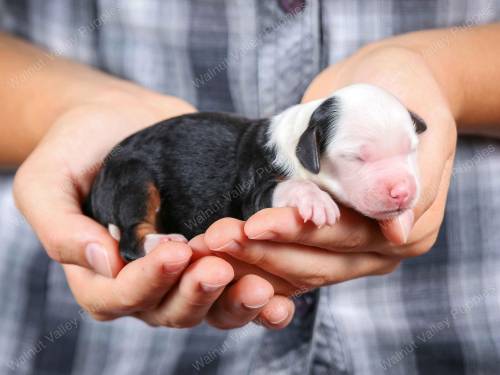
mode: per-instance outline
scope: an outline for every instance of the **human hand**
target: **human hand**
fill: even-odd
[[[119,256],[116,241],[112,239],[105,228],[82,214],[80,204],[89,191],[94,177],[107,153],[122,139],[146,126],[166,118],[194,111],[193,107],[182,100],[153,93],[139,88],[129,89],[104,93],[99,97],[95,97],[62,112],[42,141],[16,174],[14,192],[18,206],[32,226],[51,258],[62,263],[71,289],[78,303],[96,319],[106,320],[132,314],[150,324],[174,327],[190,327],[202,321],[217,298],[225,302],[224,309],[210,312],[213,322],[226,328],[243,325],[255,318],[259,312],[265,319],[267,310],[281,299],[273,297],[273,288],[268,282],[257,276],[248,275],[225,288],[233,279],[233,270],[229,263],[211,255],[200,259],[191,259],[191,248],[181,243],[162,244],[144,258],[125,265]]]
[[[297,289],[308,289],[370,275],[384,274],[393,271],[402,259],[423,254],[428,251],[436,240],[443,217],[455,149],[456,127],[449,103],[422,56],[408,49],[390,46],[364,49],[349,59],[327,69],[315,79],[305,94],[304,101],[325,97],[338,88],[355,83],[370,83],[386,89],[400,99],[405,106],[422,117],[428,125],[427,131],[420,135],[418,159],[420,170],[421,192],[419,200],[413,210],[395,220],[377,223],[346,208],[342,208],[340,222],[331,227],[316,228],[310,223],[304,224],[294,208],[274,208],[261,211],[252,216],[246,223],[235,219],[224,219],[212,225],[204,235],[191,242],[193,249],[216,251],[252,265],[272,275],[286,281],[289,285],[278,284],[270,279],[277,293],[290,294],[290,284]]]

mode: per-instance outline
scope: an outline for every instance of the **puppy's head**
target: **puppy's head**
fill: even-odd
[[[337,199],[369,217],[381,220],[393,217],[414,206],[419,194],[419,182],[416,155],[419,134],[427,129],[424,121],[408,110],[394,97],[382,89],[369,85],[360,84],[347,87],[336,92],[317,107],[311,115],[306,129],[299,138],[296,154],[301,165],[307,172],[309,178],[334,195]]]

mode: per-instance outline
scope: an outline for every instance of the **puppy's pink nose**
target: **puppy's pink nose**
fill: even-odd
[[[401,206],[405,204],[408,200],[410,194],[409,189],[408,183],[404,182],[400,182],[395,185],[391,188],[389,193],[392,201],[396,202],[399,206]]]

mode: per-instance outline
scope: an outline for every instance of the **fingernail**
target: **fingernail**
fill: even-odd
[[[272,319],[272,320],[270,319],[268,320],[270,324],[276,325],[283,322],[284,321],[288,318],[288,314],[286,313],[285,315],[280,318]]]
[[[213,284],[204,283],[200,283],[201,287],[205,292],[209,293],[214,292],[225,286],[226,284],[219,285]]]
[[[276,238],[276,234],[274,232],[270,231],[265,231],[263,232],[253,236],[248,237],[253,240],[270,240]]]
[[[267,318],[267,322],[273,325],[276,325],[281,323],[287,319],[289,314],[287,309],[283,306],[281,305],[277,305],[270,313]]]
[[[168,237],[164,235],[160,234],[148,234],[145,236],[144,243],[144,250],[146,254],[150,253],[153,250],[162,242],[168,241]]]
[[[242,249],[241,245],[237,242],[235,240],[231,240],[222,246],[218,248],[212,249],[214,251],[225,251],[229,252],[234,251],[238,251]]]
[[[261,304],[258,304],[254,305],[243,303],[243,306],[249,309],[258,309],[263,307],[270,301],[267,301]]]
[[[112,273],[110,264],[108,256],[104,248],[100,245],[96,243],[91,243],[86,246],[85,253],[87,261],[95,272],[101,275],[108,277],[112,277]]]
[[[400,215],[397,219],[400,227],[403,238],[404,243],[406,243],[408,239],[410,233],[413,226],[414,220],[414,215],[412,210],[408,210]]]

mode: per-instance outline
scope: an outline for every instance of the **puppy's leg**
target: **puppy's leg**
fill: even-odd
[[[161,234],[153,233],[151,234],[146,234],[144,238],[144,251],[146,254],[153,250],[158,244],[171,241],[188,243],[188,240],[181,234],[175,234],[177,233],[169,234]],[[108,224],[108,230],[110,234],[116,241],[120,242],[121,238],[121,232],[118,226],[112,224]]]
[[[157,234],[163,229],[159,213],[162,203],[159,191],[154,182],[154,176],[143,161],[126,159],[109,159],[97,177],[91,192],[84,205],[85,213],[107,227],[112,237],[119,242],[120,253],[123,259],[128,262],[143,256],[154,248],[160,243],[166,241],[179,241],[186,242],[185,238],[178,234]]]
[[[120,249],[122,257],[127,261],[134,260],[148,253],[161,243],[170,241],[174,241],[187,243],[187,239],[182,234],[163,234],[157,233],[159,227],[158,222],[158,215],[161,205],[161,200],[159,192],[155,185],[150,182],[144,184],[145,190],[143,193],[129,194],[127,199],[121,204],[127,204],[126,208],[120,216],[120,221],[124,228],[119,238]]]
[[[304,222],[311,221],[318,227],[325,225],[331,225],[335,224],[340,216],[339,208],[330,195],[321,189],[314,183],[306,180],[286,180],[278,184],[274,190],[272,202],[273,207],[297,207]]]

